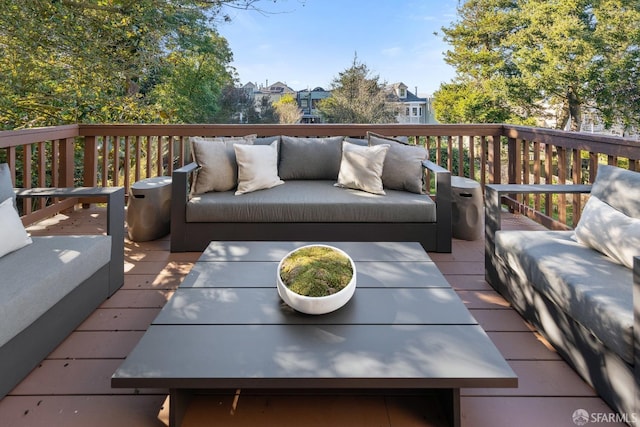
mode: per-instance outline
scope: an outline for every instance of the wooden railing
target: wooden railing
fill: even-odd
[[[23,187],[46,186],[121,186],[128,190],[133,182],[149,177],[171,175],[173,170],[192,161],[188,139],[192,136],[240,136],[254,134],[263,137],[276,135],[305,136],[339,136],[364,137],[368,131],[391,136],[407,136],[412,142],[425,145],[429,150],[431,159],[452,171],[454,175],[470,177],[482,183],[527,183],[546,182],[549,176],[553,182],[578,183],[592,182],[599,163],[615,164],[633,170],[639,170],[640,142],[627,139],[566,132],[547,129],[495,124],[471,125],[427,125],[405,124],[373,125],[350,124],[258,125],[82,125],[76,125],[0,132],[0,161],[9,163],[15,185]],[[532,196],[508,201],[511,207],[533,216],[547,225],[557,227],[574,224],[579,216],[582,200],[577,197],[560,196],[546,200]],[[50,201],[46,204],[21,206],[25,222],[33,222],[73,202]]]
[[[542,183],[589,184],[594,182],[599,164],[608,164],[640,172],[640,141],[585,133],[567,132],[548,129],[523,127],[505,125],[503,134],[507,145],[506,163],[508,183],[529,184]],[[525,195],[508,200],[511,207],[535,219],[550,228],[569,228],[577,225],[586,195],[556,195],[552,197],[546,197],[539,195]]]

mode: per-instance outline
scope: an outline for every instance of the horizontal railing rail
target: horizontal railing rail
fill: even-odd
[[[640,170],[640,141],[616,137],[585,133],[567,132],[549,129],[504,125],[503,135],[507,142],[506,167],[507,182],[519,184],[588,184],[594,182],[599,164],[609,164],[636,171]],[[579,220],[582,208],[588,196],[583,194],[561,194],[550,196],[525,194],[517,197],[507,197],[507,203],[511,208],[527,215],[550,228],[564,229],[574,227]]]
[[[203,125],[197,124],[175,125],[143,124],[81,124],[74,125],[0,132],[0,161],[9,163],[14,184],[21,187],[122,186],[128,192],[131,185],[141,179],[158,176],[170,176],[175,169],[192,161],[188,137],[197,136],[210,137],[256,135],[260,137],[283,135],[306,137],[346,136],[363,138],[370,132],[390,136],[408,137],[410,142],[424,145],[429,151],[430,159],[451,171],[453,175],[469,177],[484,185],[488,183],[592,183],[598,164],[606,163],[640,171],[640,142],[628,139],[546,129],[497,124],[457,124],[435,125],[409,124],[323,124]],[[580,197],[558,196],[546,200],[537,195],[506,199],[510,208],[523,212],[552,227],[572,226],[577,221],[583,201]],[[68,207],[55,200],[21,207],[25,222],[33,222],[56,210]]]

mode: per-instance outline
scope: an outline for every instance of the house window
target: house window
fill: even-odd
[[[406,107],[405,114],[407,116],[411,115],[410,114],[410,110],[409,107]]]
[[[303,99],[300,100],[301,108],[307,108],[308,106],[308,100],[303,98]]]
[[[412,110],[412,112],[413,116],[417,116],[418,111],[417,107],[413,107]]]
[[[402,88],[399,88],[399,97],[402,98],[406,98],[406,89]]]

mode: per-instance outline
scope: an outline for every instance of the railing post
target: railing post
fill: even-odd
[[[519,152],[517,145],[518,145],[518,139],[510,137],[508,139],[508,183],[517,183],[516,179],[518,170],[519,160],[518,152]]]
[[[98,166],[96,136],[84,136],[84,156],[83,185],[89,187],[93,187],[97,185],[97,172]]]
[[[490,176],[490,183],[496,184],[501,183],[501,135],[493,135],[491,143],[491,148],[488,152],[488,157]]]
[[[59,185],[62,187],[74,187],[74,174],[75,170],[74,149],[75,138],[67,138],[59,141],[59,154],[60,160],[59,169]]]

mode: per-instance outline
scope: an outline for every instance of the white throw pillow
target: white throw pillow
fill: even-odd
[[[200,167],[197,172],[192,187],[192,195],[200,194],[212,191],[229,191],[237,187],[238,180],[238,176],[237,172],[238,168],[234,148],[234,144],[253,144],[256,135],[251,135],[244,137],[216,138],[191,137],[190,142],[194,160]]]
[[[369,147],[348,143],[344,143],[342,149],[342,156],[338,178],[336,186],[360,190],[375,194],[385,195],[383,188],[382,175],[385,157],[391,145],[386,144]]]
[[[0,206],[0,257],[17,250],[32,243],[32,240],[27,233],[13,204],[13,198],[10,197],[2,202]]]
[[[577,241],[606,255],[616,262],[624,265],[629,268],[633,268],[633,257],[640,255],[640,219],[630,217],[612,207],[595,196],[591,196],[585,206],[575,232]]]
[[[269,145],[247,145],[235,144],[234,148],[238,165],[238,186],[235,194],[239,195],[263,189],[267,189],[284,183],[278,175],[278,143],[275,142]]]

